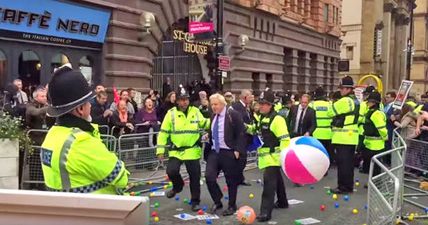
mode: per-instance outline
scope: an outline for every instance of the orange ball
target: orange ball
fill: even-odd
[[[242,206],[242,207],[238,209],[237,216],[237,220],[242,224],[250,224],[254,223],[256,216],[255,212],[252,207],[246,206]]]

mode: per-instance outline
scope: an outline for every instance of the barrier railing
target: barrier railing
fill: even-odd
[[[404,170],[404,160],[403,156],[406,150],[406,144],[395,129],[393,140],[393,149],[387,151],[376,155],[371,159],[368,187],[368,203],[367,224],[374,225],[383,225],[396,224],[396,218],[400,215],[402,208],[402,193],[403,191],[402,182]],[[386,157],[391,157],[391,166],[386,163]]]

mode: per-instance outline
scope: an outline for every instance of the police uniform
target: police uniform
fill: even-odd
[[[287,92],[283,97],[282,95],[282,102],[283,104],[281,109],[279,109],[278,114],[279,115],[283,117],[286,121],[287,127],[290,127],[290,121],[288,120],[288,116],[290,112],[290,107],[288,107],[288,104],[292,103],[292,98],[291,100],[292,95],[291,92]]]
[[[366,101],[375,103],[375,105],[368,108],[368,111],[365,116],[364,131],[363,130],[364,139],[363,144],[364,148],[362,152],[364,161],[363,166],[363,172],[368,173],[369,171],[371,158],[375,155],[381,153],[385,148],[385,142],[388,138],[388,132],[386,128],[386,117],[384,112],[379,109],[379,105],[381,101],[381,97],[380,93],[376,92],[372,92]],[[375,167],[374,176],[380,173],[379,167]]]
[[[209,128],[209,121],[203,116],[198,108],[189,105],[185,111],[180,110],[177,105],[168,111],[161,125],[161,126],[157,141],[158,145],[156,155],[164,155],[166,146],[169,148],[168,155],[169,158],[166,172],[173,185],[173,189],[167,193],[167,197],[170,198],[174,197],[177,193],[181,192],[184,186],[184,182],[180,174],[180,168],[182,164],[185,164],[190,180],[190,187],[192,207],[192,211],[199,211],[200,195],[200,179],[201,175],[200,160],[202,153],[200,137],[201,139],[201,129],[205,130]],[[177,99],[188,99],[190,94],[183,88],[178,91]]]
[[[82,74],[67,67],[63,67],[55,72],[49,85],[49,97],[51,101],[46,114],[52,117],[58,117],[57,124],[50,129],[42,145],[41,157],[43,174],[47,188],[51,191],[82,193],[116,194],[116,188],[124,188],[127,186],[129,173],[125,168],[124,163],[116,157],[116,155],[108,150],[100,138],[100,134],[96,125],[92,125],[87,121],[73,115],[69,112],[93,99],[95,95],[88,85],[87,81]]]
[[[248,133],[258,133],[261,137],[263,141],[263,146],[258,149],[258,165],[259,169],[263,170],[263,189],[260,213],[257,217],[258,221],[262,222],[270,220],[273,208],[288,208],[288,201],[280,167],[280,152],[286,148],[289,144],[290,140],[285,119],[276,113],[273,107],[274,96],[271,91],[264,91],[260,97],[260,103],[267,103],[272,105],[271,112],[265,115],[261,115],[260,119],[254,126],[248,126]],[[276,203],[274,202],[275,198],[275,192],[278,199]]]
[[[345,193],[353,193],[354,173],[354,165],[353,165],[355,150],[359,140],[358,126],[359,110],[359,102],[352,92],[344,96],[337,101],[333,103],[331,112],[329,114],[332,118],[332,144],[334,145],[336,152],[336,159],[338,178],[338,187],[330,191],[340,194]],[[352,77],[346,76],[341,81],[340,88],[353,88],[354,85]]]
[[[313,133],[312,136],[320,141],[328,151],[330,158],[330,162],[334,164],[335,158],[335,154],[334,150],[331,146],[331,139],[332,135],[331,126],[332,119],[329,115],[331,112],[331,103],[326,100],[326,94],[322,87],[318,87],[314,92],[314,101],[309,104],[309,107],[313,108],[316,113],[317,127]]]

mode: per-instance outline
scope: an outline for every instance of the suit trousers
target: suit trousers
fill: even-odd
[[[288,205],[287,195],[286,194],[286,189],[283,180],[280,167],[274,166],[264,168],[263,179],[264,184],[263,187],[262,199],[261,203],[260,214],[265,214],[270,217],[274,207],[275,199],[275,193],[276,193],[279,205]]]
[[[245,170],[247,163],[247,154],[240,154],[239,162],[238,162],[240,170],[239,178],[240,176],[238,184],[243,184],[241,183],[245,182],[244,170]]]
[[[343,191],[353,192],[354,176],[354,166],[353,161],[354,163],[355,150],[356,146],[354,145],[349,145],[337,144],[335,145],[336,153],[336,159],[338,179],[338,188]]]
[[[229,207],[236,208],[236,202],[238,185],[241,177],[240,174],[239,164],[240,160],[236,159],[233,150],[220,150],[220,152],[211,151],[208,156],[207,161],[206,170],[206,174],[205,172],[207,186],[210,194],[215,204],[219,205],[223,196],[222,192],[217,182],[217,178],[220,171],[223,171],[228,189],[229,203]]]
[[[166,171],[168,176],[171,181],[173,185],[173,190],[178,193],[181,192],[184,186],[184,182],[180,174],[180,168],[183,163],[185,164],[187,171],[189,175],[190,184],[191,200],[193,204],[200,204],[200,184],[201,172],[200,161],[199,159],[195,160],[180,160],[174,157],[169,158],[169,159]]]

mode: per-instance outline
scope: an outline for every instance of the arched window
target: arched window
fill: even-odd
[[[90,57],[86,56],[84,56],[80,59],[79,63],[79,67],[81,72],[85,77],[89,84],[92,84],[93,68],[93,61]]]
[[[64,65],[65,64],[70,63],[69,59],[66,55],[62,53],[57,53],[59,54],[54,55],[51,61],[51,73],[55,71],[54,70]]]
[[[40,74],[42,66],[40,59],[40,58],[35,52],[31,50],[27,50],[22,52],[19,57],[19,67],[18,69],[19,77],[22,81],[23,85],[23,90],[27,92],[27,93],[31,93],[34,88],[38,86],[40,83]]]
[[[0,88],[3,87],[4,87],[4,83],[6,79],[6,69],[7,61],[6,56],[2,50],[0,48]]]

